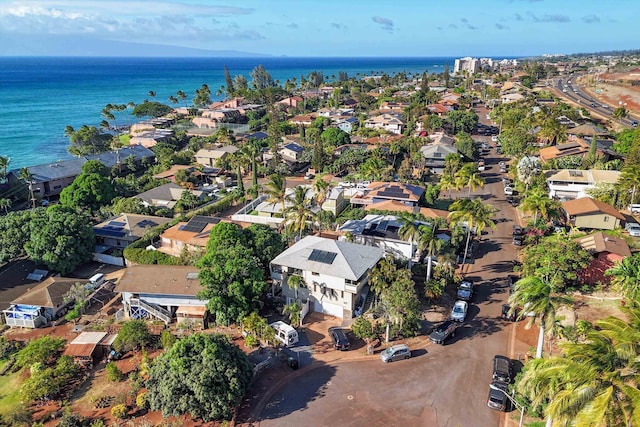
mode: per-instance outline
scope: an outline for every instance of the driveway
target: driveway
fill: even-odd
[[[509,355],[509,339],[513,325],[500,320],[501,306],[508,298],[506,277],[511,271],[518,250],[511,244],[511,233],[516,211],[506,201],[497,167],[493,166],[483,174],[488,184],[474,194],[500,210],[495,217],[497,228],[483,235],[474,263],[465,265],[465,276],[476,283],[476,296],[470,307],[467,320],[453,339],[443,346],[432,345],[424,336],[419,344],[412,346],[413,357],[409,360],[384,365],[376,356],[357,360],[337,360],[329,363],[319,362],[292,375],[294,379],[280,386],[275,385],[263,400],[263,408],[255,408],[260,426],[378,426],[401,425],[405,426],[482,427],[499,426],[501,413],[486,408],[486,401],[491,374],[491,360],[495,354]],[[486,161],[495,166],[501,159],[492,147]],[[490,137],[473,137],[477,140],[490,141]],[[483,120],[487,112],[479,111],[480,116]]]

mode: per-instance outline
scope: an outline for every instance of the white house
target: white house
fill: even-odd
[[[587,190],[595,188],[597,184],[616,184],[620,176],[621,171],[605,170],[575,170],[564,169],[560,170],[552,170],[545,172],[546,180],[549,190],[549,197],[560,199],[576,199],[586,197],[590,197]]]
[[[340,241],[313,236],[307,236],[277,256],[271,263],[271,276],[274,282],[281,284],[288,303],[297,300],[304,302],[308,301],[310,310],[335,316],[339,318],[351,318],[355,310],[362,306],[370,271],[384,255],[384,250],[381,248]],[[288,285],[288,280],[293,275],[299,275],[303,279],[301,285],[296,289],[291,289]]]
[[[178,322],[189,319],[203,324],[206,316],[206,307],[208,300],[202,300],[197,297],[198,293],[203,290],[198,279],[199,269],[189,266],[141,265],[135,265],[126,268],[114,291],[121,293],[126,317],[135,319],[144,318],[161,320],[167,324],[171,323],[174,317],[177,318]]]
[[[394,134],[402,134],[404,127],[404,122],[394,115],[390,114],[384,114],[370,118],[365,121],[365,127],[367,128],[382,129]]]

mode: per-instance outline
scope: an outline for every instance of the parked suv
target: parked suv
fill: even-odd
[[[350,342],[345,332],[342,328],[338,327],[331,327],[328,331],[333,341],[334,347],[337,350],[345,351],[350,349]]]
[[[506,411],[507,409],[508,397],[507,399],[506,393],[508,393],[508,384],[500,381],[493,381],[489,387],[489,393],[487,402],[487,406],[492,409],[500,411]]]
[[[493,360],[493,374],[492,379],[495,381],[499,381],[507,383],[511,383],[511,360],[504,356],[496,355]]]
[[[446,339],[451,336],[451,337],[455,336],[455,332],[458,326],[458,324],[452,320],[448,320],[440,324],[429,336],[430,341],[434,343],[443,345]]]

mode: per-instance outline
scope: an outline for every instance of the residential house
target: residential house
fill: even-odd
[[[276,104],[287,106],[285,107],[297,108],[302,106],[304,102],[304,98],[300,96],[291,96],[277,102],[279,103]]]
[[[405,212],[415,214],[420,214],[427,218],[441,218],[447,220],[450,211],[431,208],[421,207],[417,205],[415,206],[406,205],[399,201],[395,200],[387,200],[370,204],[365,206],[365,211],[375,211],[398,212]]]
[[[167,179],[172,182],[176,182],[175,179],[175,175],[178,171],[183,170],[188,173],[192,173],[196,170],[194,166],[184,165],[173,165],[167,170],[153,175],[153,179]]]
[[[395,182],[372,182],[365,188],[360,190],[350,199],[350,203],[355,206],[364,206],[390,200],[394,200],[408,206],[413,207],[418,206],[425,192],[424,188],[414,185]]]
[[[347,207],[349,199],[345,198],[344,189],[340,187],[334,187],[329,192],[326,199],[322,205],[322,210],[329,211],[336,217]]]
[[[586,197],[576,199],[567,201],[562,203],[562,207],[566,215],[568,224],[579,228],[611,230],[620,227],[621,221],[625,221],[625,217],[616,209],[612,206],[598,200]]]
[[[509,93],[501,95],[501,102],[504,104],[511,103],[524,99],[523,95],[519,93]]]
[[[442,174],[444,170],[446,156],[451,154],[456,155],[460,155],[454,145],[446,143],[430,143],[432,144],[425,145],[420,148],[420,151],[424,159],[424,166],[429,169],[433,173],[438,174]]]
[[[121,255],[121,251],[132,243],[143,237],[150,229],[159,225],[166,224],[170,222],[172,218],[143,215],[122,213],[96,225],[93,228],[96,244],[93,260],[113,265],[124,266],[124,260]]]
[[[307,236],[277,256],[271,263],[271,276],[274,282],[281,285],[283,294],[289,303],[296,300],[307,303],[310,310],[331,315],[343,319],[350,319],[364,304],[370,270],[385,256],[382,248],[340,241],[313,236]],[[298,288],[292,290],[287,283],[291,275],[299,275],[303,280]]]
[[[158,144],[156,143],[168,141],[176,135],[172,129],[158,129],[154,128],[151,130],[145,130],[133,133],[132,133],[129,141],[131,146],[140,145],[147,148],[153,147]]]
[[[435,103],[437,104],[430,104],[426,106],[426,108],[430,113],[435,114],[440,117],[442,117],[446,116],[449,112],[453,110],[453,108],[440,103]]]
[[[549,197],[555,199],[573,199],[585,197],[589,197],[588,191],[596,187],[597,184],[616,184],[621,174],[619,171],[607,170],[572,170],[565,169],[561,170],[555,170],[545,171],[546,180],[549,190]]]
[[[283,146],[279,151],[279,152],[284,160],[290,162],[294,162],[292,163],[298,162],[304,150],[303,147],[293,142],[292,142]]]
[[[578,156],[583,157],[589,153],[590,145],[581,139],[576,139],[576,140],[562,144],[541,148],[538,157],[542,163],[546,162],[552,159],[569,156]]]
[[[28,167],[27,168],[32,177],[31,186],[35,199],[47,198],[53,196],[59,195],[63,189],[70,185],[74,180],[82,171],[82,167],[87,160],[84,158],[77,158],[68,160]],[[20,170],[14,169],[7,174],[7,179],[10,185],[15,185],[19,180]]]
[[[8,326],[35,328],[48,325],[52,321],[64,315],[72,302],[65,299],[72,286],[77,283],[82,283],[83,281],[75,278],[55,277],[50,277],[37,284],[22,295],[11,302],[10,308],[3,310],[5,321]]]
[[[604,274],[606,270],[614,266],[625,258],[631,256],[631,252],[629,247],[623,238],[606,235],[602,232],[598,232],[587,236],[576,239],[575,240],[579,245],[592,254],[594,258],[590,262],[589,266],[579,273],[579,282],[592,285],[603,284],[608,285],[611,281],[611,277]]]
[[[587,137],[591,138],[596,135],[596,137],[610,135],[607,131],[599,127],[592,123],[587,123],[580,125],[570,129],[567,132],[569,136],[580,137]]]
[[[290,119],[289,122],[294,125],[299,126],[299,125],[308,126],[312,124],[314,120],[318,117],[316,113],[311,113],[309,114],[305,114],[296,116]]]
[[[202,300],[197,296],[203,289],[198,278],[199,271],[196,267],[186,266],[146,265],[135,265],[126,268],[115,288],[115,292],[121,293],[125,317],[133,319],[151,319],[160,320],[167,324],[172,322],[175,317],[178,322],[190,320],[206,327],[206,307],[208,300]]]
[[[133,160],[134,164],[138,165],[144,162],[153,163],[155,160],[156,155],[153,151],[141,145],[129,145],[116,150],[98,154],[85,156],[87,160],[97,160],[105,166],[110,169],[121,165],[129,159]]]
[[[404,123],[401,119],[394,115],[388,114],[383,114],[378,116],[372,117],[365,121],[365,127],[368,128],[380,129],[397,135],[402,134],[404,127]]]
[[[187,222],[180,222],[164,231],[160,236],[160,242],[159,251],[175,256],[180,256],[184,251],[193,252],[200,252],[204,250],[209,239],[210,233],[214,226],[220,222],[220,218],[196,215]]]
[[[219,163],[225,160],[228,156],[228,155],[237,153],[240,149],[238,147],[231,145],[226,145],[224,146],[207,149],[201,149],[195,154],[195,158],[197,163],[207,167],[214,167],[219,166]]]
[[[390,215],[370,214],[359,220],[347,220],[338,230],[343,233],[339,240],[346,240],[349,233],[349,238],[355,243],[382,248],[385,252],[399,259],[410,260],[416,261],[415,257],[417,249],[417,242],[404,240],[398,234],[399,230],[403,224],[396,215]],[[450,238],[447,234],[442,233],[437,236],[443,240],[449,240]],[[429,225],[428,223],[417,221],[417,223]]]
[[[406,108],[410,105],[409,103],[399,102],[385,101],[380,104],[379,109],[380,113],[395,114],[402,114],[405,108]]]
[[[273,202],[264,200],[255,206],[255,210],[259,216],[268,217],[282,217],[282,202]],[[301,185],[297,186],[306,188],[305,198],[313,204],[310,209],[313,214],[317,213],[320,209],[320,207],[314,204],[315,194],[310,185]],[[286,188],[284,206],[285,210],[294,204],[290,200],[295,191],[295,188]]]
[[[358,122],[357,118],[353,117],[348,117],[338,121],[335,123],[335,127],[349,134],[353,133],[352,132],[355,128],[358,123]]]
[[[188,190],[174,183],[168,183],[139,194],[133,197],[141,199],[144,206],[152,206],[169,208],[173,208],[184,192],[188,191],[198,198],[204,197],[204,193],[202,191],[194,190]]]

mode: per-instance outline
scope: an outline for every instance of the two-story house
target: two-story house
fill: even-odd
[[[546,180],[549,190],[549,197],[553,199],[575,199],[585,197],[589,197],[588,191],[596,187],[597,184],[610,184],[612,185],[617,183],[621,173],[620,171],[606,170],[575,170],[564,169],[560,170],[551,170],[545,172]]]
[[[365,121],[365,127],[367,128],[380,129],[398,135],[403,133],[404,127],[404,123],[401,119],[394,115],[388,114],[383,114],[378,116],[372,117]]]
[[[355,310],[362,306],[370,271],[384,255],[384,249],[377,247],[369,246],[312,236],[307,236],[277,256],[271,263],[271,276],[275,283],[280,284],[289,304],[294,301],[309,302],[309,310],[343,318],[351,318]],[[288,286],[288,281],[293,274],[302,277],[300,285],[294,289]]]

